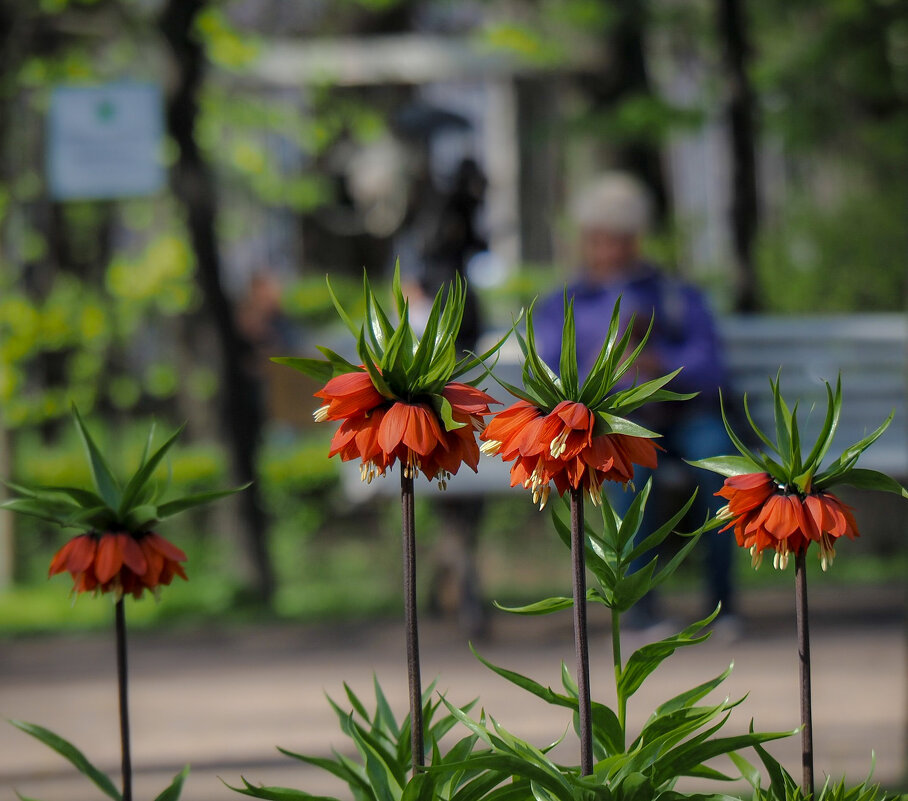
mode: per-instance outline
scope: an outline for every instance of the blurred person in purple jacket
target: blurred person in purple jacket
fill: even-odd
[[[602,175],[579,194],[572,208],[572,216],[579,229],[580,274],[567,288],[568,297],[573,299],[580,375],[584,375],[592,365],[604,340],[615,302],[620,298],[622,328],[635,316],[632,345],[644,336],[652,316],[653,326],[647,345],[635,364],[638,383],[684,367],[668,387],[676,392],[699,393],[692,401],[649,405],[638,413],[637,421],[663,435],[659,442],[666,450],[665,456],[692,460],[727,452],[729,445],[719,411],[718,390],[726,375],[714,319],[703,294],[694,287],[668,275],[641,257],[641,241],[650,224],[651,202],[645,186],[628,174],[612,172]],[[732,540],[727,533],[709,532],[703,538],[709,611],[721,602],[727,628],[732,630],[738,626],[731,573]],[[534,311],[534,331],[545,362],[558,369],[563,318],[563,290],[543,298]],[[721,487],[722,477],[681,464],[700,487],[692,512],[702,520],[723,503],[712,494]],[[644,629],[660,620],[655,598],[647,597],[628,615],[628,624]],[[653,492],[641,531],[643,537],[664,521],[657,509],[663,471],[655,471]],[[609,497],[619,514],[624,514],[634,495],[613,487]],[[648,478],[648,471],[638,469],[634,482],[639,489]]]

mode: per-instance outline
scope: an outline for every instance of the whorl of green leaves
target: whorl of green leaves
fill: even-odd
[[[878,471],[854,467],[859,458],[887,429],[893,417],[893,412],[872,432],[847,448],[821,471],[822,463],[828,454],[835,436],[841,415],[842,401],[841,376],[837,379],[835,390],[826,381],[827,406],[824,421],[817,439],[805,457],[801,441],[797,416],[798,404],[790,409],[781,394],[779,373],[775,380],[770,378],[774,417],[775,441],[754,422],[744,395],[744,411],[754,433],[770,452],[753,452],[730,427],[722,402],[722,415],[729,437],[741,456],[721,456],[690,462],[695,466],[710,470],[727,477],[758,472],[767,472],[779,486],[795,487],[803,494],[840,484],[895,493],[908,499],[908,491],[892,478]]]
[[[618,383],[632,367],[645,346],[652,328],[652,320],[645,336],[629,353],[635,317],[620,333],[620,298],[615,305],[604,342],[594,363],[585,379],[580,381],[577,354],[573,299],[569,300],[565,292],[561,351],[558,375],[538,354],[533,326],[532,305],[526,314],[526,337],[517,332],[518,341],[524,357],[521,388],[495,378],[511,394],[549,412],[564,400],[582,403],[596,414],[595,435],[615,433],[652,438],[660,435],[626,419],[628,415],[647,403],[688,400],[695,395],[676,393],[663,388],[680,372],[680,368],[668,374],[622,390],[613,391]]]
[[[448,429],[461,426],[450,418],[450,405],[440,395],[446,385],[481,366],[498,351],[510,332],[483,354],[458,357],[456,346],[466,303],[466,284],[459,276],[436,294],[422,336],[417,336],[409,320],[409,302],[402,292],[399,261],[395,266],[392,293],[399,321],[395,326],[377,299],[364,271],[365,321],[357,326],[336,297],[327,278],[329,292],[337,312],[355,338],[362,367],[353,364],[329,348],[319,346],[318,350],[327,358],[276,357],[271,361],[289,366],[323,383],[338,375],[366,370],[378,392],[388,399],[410,402],[417,398],[430,398]],[[484,378],[484,371],[478,378],[464,382],[474,385]]]
[[[117,480],[106,459],[87,429],[77,409],[73,406],[72,415],[84,447],[91,474],[93,489],[65,486],[46,486],[31,488],[10,483],[6,484],[20,496],[3,502],[0,508],[52,522],[61,526],[98,531],[116,530],[137,533],[145,532],[157,522],[199,505],[203,505],[241,490],[246,487],[192,494],[162,502],[161,496],[166,488],[153,481],[156,470],[183,430],[183,425],[152,453],[154,426],[150,429],[137,471],[125,481]]]

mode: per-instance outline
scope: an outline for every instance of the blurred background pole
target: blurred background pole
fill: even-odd
[[[220,347],[222,415],[222,428],[231,452],[235,480],[239,483],[253,483],[238,499],[255,576],[254,593],[258,601],[270,606],[275,591],[275,580],[267,549],[267,522],[256,477],[256,458],[263,423],[256,399],[257,388],[242,364],[243,341],[237,328],[233,307],[223,288],[221,264],[216,231],[217,215],[216,187],[213,172],[195,141],[196,125],[199,113],[199,95],[206,71],[206,54],[194,28],[199,16],[209,5],[204,0],[168,0],[159,19],[159,27],[171,50],[176,70],[176,80],[168,98],[166,111],[167,131],[178,145],[179,155],[172,169],[171,178],[174,194],[185,210],[189,236],[197,262],[198,278],[207,310],[213,321]]]
[[[0,591],[12,586],[13,576],[14,553],[13,542],[13,518],[12,513],[4,511],[0,513]],[[0,475],[8,477],[12,474],[9,455],[8,435],[5,428],[0,427]]]

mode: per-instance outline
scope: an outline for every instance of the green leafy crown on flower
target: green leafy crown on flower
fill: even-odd
[[[722,416],[728,435],[740,455],[719,456],[691,462],[695,466],[710,470],[727,477],[756,473],[768,473],[779,487],[796,491],[804,495],[840,484],[895,493],[908,499],[908,491],[888,475],[875,470],[854,467],[859,458],[887,429],[893,418],[894,411],[872,432],[847,448],[823,469],[821,468],[835,437],[841,415],[842,401],[841,375],[837,380],[834,390],[828,381],[824,381],[827,398],[826,415],[819,434],[808,454],[804,457],[797,415],[798,403],[790,410],[782,396],[780,386],[780,372],[773,381],[770,377],[775,434],[775,442],[754,422],[745,394],[743,402],[745,414],[754,433],[771,453],[763,451],[756,453],[745,445],[729,424],[721,394]]]
[[[363,366],[354,365],[327,347],[317,346],[326,360],[298,357],[274,357],[271,361],[291,367],[321,382],[346,373],[366,371],[377,391],[388,400],[411,402],[417,399],[428,400],[448,431],[465,425],[453,420],[451,406],[441,393],[447,384],[474,370],[497,353],[510,331],[483,354],[458,357],[456,343],[464,313],[466,298],[466,284],[459,276],[436,293],[422,336],[417,335],[409,321],[409,302],[402,292],[399,259],[395,266],[391,291],[400,322],[395,326],[375,296],[364,270],[365,321],[358,327],[337,298],[326,276],[328,290],[338,314],[356,339],[358,354]],[[477,378],[462,382],[474,386],[486,376],[484,371]]]
[[[620,330],[620,297],[614,306],[606,337],[595,361],[584,380],[580,381],[577,353],[573,301],[564,293],[564,321],[558,374],[538,356],[533,325],[533,306],[526,313],[526,337],[516,332],[517,339],[524,357],[522,377],[523,388],[516,387],[493,376],[509,393],[549,413],[564,400],[581,403],[596,414],[594,436],[615,433],[654,439],[660,435],[626,419],[628,415],[647,403],[688,400],[697,395],[677,393],[663,388],[680,373],[682,367],[660,377],[613,392],[644,349],[653,326],[652,318],[645,334],[628,355],[636,314],[632,317],[622,334]]]
[[[87,429],[77,408],[73,406],[72,415],[85,450],[94,489],[65,486],[46,486],[31,488],[11,483],[6,484],[20,496],[3,502],[0,508],[46,520],[64,527],[72,527],[87,531],[122,531],[130,533],[141,533],[150,530],[158,521],[240,491],[246,486],[223,490],[192,494],[165,501],[159,500],[166,488],[153,480],[157,468],[184,428],[180,427],[155,451],[151,452],[155,427],[151,425],[137,471],[124,482],[119,481]]]

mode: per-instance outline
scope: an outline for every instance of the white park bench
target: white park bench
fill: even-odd
[[[843,391],[843,408],[833,452],[862,439],[894,411],[894,418],[887,431],[862,457],[860,466],[876,469],[903,479],[908,477],[908,316],[899,314],[851,314],[802,317],[761,315],[729,316],[720,319],[719,325],[730,376],[726,393],[726,401],[741,405],[741,395],[746,392],[752,416],[773,437],[774,433],[769,379],[781,368],[783,396],[792,404],[800,398],[799,415],[803,442],[811,442],[824,419],[826,400],[823,379],[833,384],[841,372]],[[482,458],[478,475],[464,467],[449,483],[448,492],[465,495],[507,491],[509,467],[496,458]],[[364,499],[377,492],[397,494],[399,486],[395,480],[375,481],[368,487],[360,482],[358,466],[348,464],[343,472],[343,483],[349,498]],[[519,351],[512,339],[503,350],[495,371],[512,383],[520,382]],[[489,390],[506,403],[506,393],[489,379]]]

